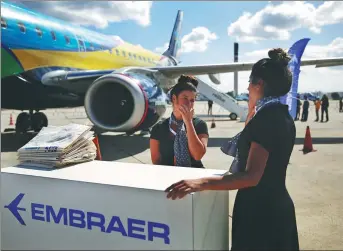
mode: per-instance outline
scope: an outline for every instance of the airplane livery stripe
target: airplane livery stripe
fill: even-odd
[[[116,55],[112,53],[106,52],[75,52],[53,51],[29,50],[18,50],[16,49],[12,51],[21,63],[25,71],[37,68],[44,67],[63,67],[83,69],[88,70],[111,69],[119,68],[127,66],[133,61],[128,58]],[[155,65],[147,62],[139,61],[135,61],[136,66],[152,66]]]
[[[20,62],[13,53],[9,50],[2,46],[1,49],[1,61],[3,62],[1,65],[1,78],[15,74],[17,74],[23,72],[23,68]]]

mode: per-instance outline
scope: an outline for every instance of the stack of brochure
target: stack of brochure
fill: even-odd
[[[95,160],[97,152],[96,146],[93,141],[94,137],[94,132],[92,132],[90,126],[75,124],[70,124],[63,126],[53,126],[43,127],[41,131],[29,142],[17,151],[20,164],[38,167],[44,167],[49,168],[66,166],[72,164],[80,163]]]

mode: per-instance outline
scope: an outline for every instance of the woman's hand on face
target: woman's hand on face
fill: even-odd
[[[167,198],[170,199],[174,200],[178,198],[180,199],[184,197],[188,194],[194,192],[201,191],[206,181],[203,179],[191,179],[189,180],[183,180],[173,184],[166,189],[165,192],[167,192]]]
[[[191,122],[193,118],[194,114],[194,109],[189,107],[190,106],[182,105],[179,108],[179,110],[182,116],[184,123]]]

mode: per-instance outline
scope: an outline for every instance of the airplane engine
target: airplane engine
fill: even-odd
[[[146,130],[156,124],[166,111],[167,103],[167,96],[153,79],[142,74],[132,73],[129,72],[124,74],[120,73],[114,73],[102,76],[94,81],[87,91],[84,104],[87,116],[94,125],[98,128],[105,131],[126,132],[132,132],[140,130]]]

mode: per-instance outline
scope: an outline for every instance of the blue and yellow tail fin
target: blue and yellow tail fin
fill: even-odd
[[[298,83],[300,72],[301,59],[304,51],[310,39],[308,38],[304,38],[294,43],[290,49],[289,49],[288,53],[291,57],[292,58],[288,66],[293,75],[292,84],[291,88],[289,93],[282,97],[282,103],[286,104],[288,105],[289,113],[294,119],[296,115],[297,99],[298,87]]]
[[[172,57],[178,61],[179,61],[179,52],[181,47],[180,34],[183,18],[183,11],[179,10],[175,21],[173,30],[169,44],[169,46],[167,50],[163,53],[163,55],[168,57]]]

